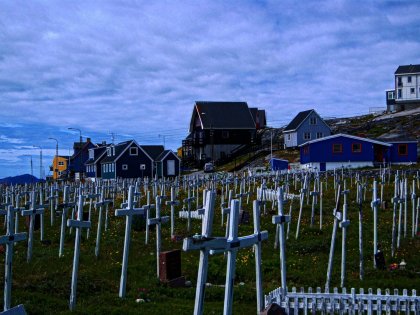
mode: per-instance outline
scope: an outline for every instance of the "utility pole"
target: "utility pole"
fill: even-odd
[[[58,179],[58,140],[55,138],[50,137],[50,138],[47,139],[55,140],[56,142],[56,152],[53,165],[54,170],[53,171],[53,179],[56,180]]]
[[[43,179],[42,168],[42,148],[39,146],[32,146],[35,148],[39,148],[40,150],[40,174],[39,176],[41,177],[38,177],[42,180]]]

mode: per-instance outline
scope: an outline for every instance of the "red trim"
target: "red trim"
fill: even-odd
[[[362,153],[362,144],[360,143],[352,143],[351,149],[352,147],[352,153]],[[355,151],[354,148],[355,145],[359,145],[360,147],[360,151]]]
[[[335,154],[339,154],[343,152],[342,144],[340,143],[333,143],[332,146],[332,153]],[[334,151],[334,146],[336,145],[340,146],[340,151]]]
[[[303,154],[305,155],[309,154],[309,146],[307,145],[308,146],[304,146],[303,149]]]
[[[401,156],[408,156],[408,144],[399,144],[398,147],[398,155]],[[406,152],[405,154],[401,154],[400,151],[400,147],[405,147],[405,152]]]

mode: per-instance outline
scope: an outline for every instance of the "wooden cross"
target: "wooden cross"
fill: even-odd
[[[149,190],[147,190],[146,195],[146,201],[147,203],[143,207],[146,219],[146,223],[145,230],[146,228],[145,235],[145,244],[148,244],[149,238],[149,229],[148,220],[150,215],[150,211],[151,209],[155,209],[155,204],[150,204],[150,199],[151,199]]]
[[[343,289],[345,281],[346,261],[346,245],[347,229],[350,223],[350,222],[347,218],[348,207],[347,200],[347,195],[349,194],[349,190],[346,189],[346,181],[344,181],[344,190],[341,192],[344,196],[342,219],[340,223],[339,224],[340,228],[342,228],[342,250],[341,271],[341,286]]]
[[[105,190],[103,186],[101,189],[100,197],[100,201],[99,201],[95,203],[95,207],[99,207],[98,222],[97,234],[95,250],[95,256],[99,258],[100,244],[101,235],[102,223],[102,219],[103,209],[105,205],[106,212],[106,216],[108,212],[108,207],[112,200],[106,200],[105,197]]]
[[[91,228],[91,221],[83,221],[83,201],[84,197],[80,188],[78,203],[78,211],[76,220],[71,219],[67,220],[67,227],[73,227],[76,229],[75,242],[74,254],[72,274],[71,290],[69,307],[71,311],[75,309],[76,303],[77,283],[79,262],[80,250],[81,234],[83,228]]]
[[[183,200],[184,205],[186,202],[187,204],[188,217],[187,226],[187,231],[189,232],[191,229],[191,214],[190,216],[191,208],[191,202],[195,200],[195,197],[191,195],[190,187],[188,187],[188,197]]]
[[[63,256],[64,243],[65,233],[65,229],[67,217],[67,210],[74,207],[75,203],[69,203],[69,187],[67,184],[64,188],[63,203],[58,206],[62,208],[61,219],[60,239],[59,252],[59,257]]]
[[[26,239],[27,235],[26,233],[13,233],[14,225],[14,216],[15,210],[12,206],[8,206],[7,211],[3,210],[0,210],[2,212],[0,214],[5,214],[6,211],[7,219],[7,232],[5,236],[0,236],[0,244],[6,244],[5,270],[4,300],[4,311],[10,310],[11,298],[12,272],[12,264],[14,249],[13,251],[15,242],[22,241]]]
[[[126,291],[126,283],[128,262],[129,250],[131,238],[130,234],[131,234],[132,217],[135,215],[144,215],[144,208],[134,208],[134,186],[130,185],[129,189],[128,200],[128,204],[126,208],[122,209],[116,209],[115,216],[126,216],[125,238],[124,243],[124,250],[123,255],[122,270],[120,282],[119,297],[124,298]]]
[[[287,288],[286,283],[286,250],[285,246],[286,240],[285,242],[284,224],[290,222],[290,216],[284,214],[284,196],[283,187],[278,188],[278,215],[272,217],[272,223],[277,225],[276,231],[278,231],[278,235],[276,235],[276,242],[279,241],[280,245],[280,249],[281,279],[281,287],[285,289]]]
[[[85,195],[85,198],[89,198],[89,206],[88,215],[88,219],[89,223],[91,221],[91,217],[92,203],[93,199],[95,199],[101,195],[98,193],[91,193],[93,194],[89,194]],[[86,234],[87,239],[89,238],[90,230],[90,228],[87,228],[87,236]]]
[[[377,245],[378,243],[377,238],[377,223],[378,215],[377,217],[378,206],[380,205],[381,201],[381,200],[377,198],[377,184],[376,179],[373,184],[373,193],[372,198],[371,207],[373,211],[373,221],[374,237],[373,244],[374,258],[377,253]],[[375,268],[376,268],[376,264],[375,259],[373,259],[374,267]]]
[[[157,270],[157,278],[159,278],[160,272],[159,258],[161,247],[161,223],[165,223],[169,221],[169,217],[167,216],[161,217],[160,210],[161,212],[161,196],[157,196],[156,199],[156,216],[157,217],[148,219],[148,220],[147,224],[150,226],[155,225],[156,227],[156,248]]]
[[[303,184],[303,188],[300,191],[300,206],[298,219],[297,226],[296,234],[295,238],[298,239],[300,227],[301,218],[302,214],[303,207],[305,194],[307,191],[307,175],[305,175]]]
[[[23,210],[21,214],[23,216],[30,216],[29,235],[28,241],[27,256],[27,262],[30,262],[32,257],[33,241],[33,235],[35,216],[37,214],[43,214],[44,212],[44,207],[46,206],[40,205],[36,205],[35,200],[36,199],[35,195],[35,191],[32,191],[31,196],[31,208],[28,210]]]
[[[224,309],[223,314],[227,315],[232,313],[233,297],[233,288],[235,276],[236,259],[237,251],[242,248],[253,246],[268,238],[268,232],[266,231],[261,232],[258,230],[251,235],[240,237],[238,237],[238,230],[239,204],[239,200],[232,200],[230,209],[229,224],[230,225],[228,238],[218,239],[217,243],[213,244],[213,248],[210,249],[210,254],[215,254],[225,252],[227,252],[227,267],[225,288]],[[261,261],[257,264],[260,265]]]
[[[166,202],[165,204],[171,206],[171,238],[175,237],[174,236],[175,222],[175,206],[179,204],[179,200],[175,200],[175,188],[173,185],[171,188],[171,200]]]

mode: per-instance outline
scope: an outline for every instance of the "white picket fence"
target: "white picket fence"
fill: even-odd
[[[365,313],[369,314],[390,314],[392,312],[420,315],[420,298],[416,294],[414,289],[409,297],[408,292],[405,288],[400,296],[398,289],[394,289],[392,296],[387,288],[384,295],[382,289],[378,289],[375,295],[372,289],[368,289],[368,293],[365,293],[363,289],[360,289],[358,294],[353,287],[348,294],[345,287],[340,294],[335,287],[332,293],[326,292],[321,292],[321,288],[317,287],[315,293],[312,288],[308,288],[308,292],[305,293],[302,287],[298,293],[294,286],[291,292],[286,292],[281,288],[276,289],[265,296],[265,305],[276,303],[285,309],[288,314],[298,314],[301,309],[306,315],[309,310],[313,314],[317,313],[326,314],[332,314],[336,313],[341,314],[361,314]]]

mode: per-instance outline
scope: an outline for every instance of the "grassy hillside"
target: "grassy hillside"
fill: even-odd
[[[93,226],[88,240],[84,231],[81,249],[78,285],[76,314],[191,314],[193,310],[199,252],[182,252],[182,273],[194,285],[189,288],[170,288],[156,280],[155,235],[152,231],[149,245],[144,245],[145,235],[144,231],[132,231],[126,298],[121,300],[118,295],[124,237],[125,219],[114,217],[114,211],[110,211],[109,231],[103,232],[100,259],[95,259],[94,252],[96,235],[97,213],[93,214]],[[48,214],[45,219],[46,225],[46,239],[51,240],[51,244],[42,245],[39,240],[39,230],[35,234],[33,262],[26,263],[26,246],[24,241],[15,246],[13,269],[12,305],[23,303],[29,314],[67,314],[68,310],[74,243],[74,234],[66,233],[65,256],[58,258],[59,232],[58,217],[56,224],[51,228]],[[394,259],[390,257],[392,218],[392,207],[379,211],[379,241],[388,265],[400,262],[403,258],[407,263],[407,270],[374,270],[372,257],[373,245],[372,211],[370,207],[371,191],[366,192],[367,199],[363,204],[363,215],[365,266],[365,280],[359,280],[358,225],[358,206],[355,202],[355,187],[353,182],[349,197],[349,218],[351,222],[348,232],[347,251],[347,276],[346,287],[420,289],[420,237],[411,238],[411,202],[408,208],[409,236],[403,239]],[[310,227],[311,203],[304,205],[299,239],[295,240],[296,222],[299,208],[297,199],[293,202],[290,235],[286,245],[287,265],[287,282],[289,287],[323,287],[326,279],[327,262],[331,238],[333,199],[333,183],[331,177],[328,183],[330,189],[324,196],[323,229],[319,230],[319,209],[314,227]],[[256,308],[255,289],[255,264],[252,249],[239,250],[237,259],[233,314],[253,314]],[[276,212],[268,202],[267,207],[268,214],[261,217],[262,230],[269,230],[269,240],[263,243],[262,268],[265,294],[280,286],[279,249],[274,249],[275,227],[271,222],[271,216]],[[211,286],[206,289],[204,314],[221,314],[223,309],[224,287]],[[210,256],[208,282],[217,285],[223,285],[225,281],[226,261],[222,255]],[[341,231],[338,231],[331,287],[340,286]],[[176,234],[183,237],[201,232],[201,221],[193,220],[192,233],[186,233],[186,220],[176,219]],[[220,206],[220,196],[217,195],[213,232],[215,236],[225,236],[225,226],[221,225]],[[183,243],[170,241],[170,225],[166,223],[163,227],[163,239],[162,250],[179,249]],[[243,207],[251,213],[251,223],[239,227],[239,236],[253,234],[251,202]],[[385,184],[385,200],[391,200],[393,182]],[[135,303],[137,298],[146,299],[146,303]],[[169,208],[164,206],[163,215],[169,215]],[[20,228],[25,227],[21,217]],[[185,198],[183,193],[178,199]],[[254,193],[249,200],[255,199]],[[4,265],[4,254],[1,258]],[[2,272],[0,280],[4,280]]]

